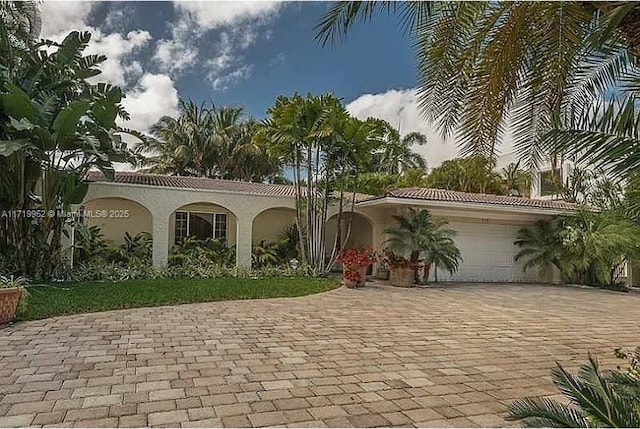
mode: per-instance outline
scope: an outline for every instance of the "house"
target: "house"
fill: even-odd
[[[113,181],[108,180],[100,173],[91,171],[86,178],[90,187],[83,203],[86,223],[100,226],[106,238],[118,243],[126,232],[133,234],[144,231],[151,232],[153,239],[153,263],[157,268],[165,265],[172,245],[183,236],[191,235],[199,238],[214,237],[226,240],[228,244],[236,247],[237,265],[250,267],[252,245],[262,240],[274,241],[288,225],[295,223],[295,188],[290,185],[252,183],[192,177],[167,176],[129,172],[117,172]],[[560,275],[552,269],[523,271],[523,261],[514,262],[514,256],[518,250],[514,243],[518,230],[538,220],[569,212],[575,207],[566,202],[492,195],[466,193],[434,189],[409,188],[395,190],[382,197],[358,195],[352,215],[353,223],[350,244],[359,243],[381,249],[385,240],[384,228],[394,224],[393,215],[400,214],[408,207],[428,208],[435,216],[443,216],[457,232],[455,239],[464,260],[455,274],[438,273],[441,280],[511,282],[558,281]],[[329,220],[327,239],[335,234],[337,211],[335,207]]]

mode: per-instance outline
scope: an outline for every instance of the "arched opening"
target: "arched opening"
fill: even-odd
[[[222,206],[212,203],[204,202],[202,203],[193,203],[181,206],[171,214],[169,222],[169,237],[171,245],[179,243],[182,238],[187,237],[202,240],[209,238],[214,238],[225,242],[230,246],[234,246],[236,242],[236,216],[229,210]]]
[[[257,215],[254,219],[252,229],[252,243],[258,243],[262,241],[269,242],[273,242],[282,238],[286,234],[288,229],[295,225],[296,221],[296,213],[294,209],[281,207],[277,208],[272,208],[265,210]]]
[[[169,217],[169,265],[184,263],[185,257],[205,254],[212,262],[222,265],[232,265],[237,259],[237,218],[232,211],[218,204],[207,202],[196,202],[178,207]]]
[[[369,246],[373,245],[373,229],[372,224],[366,216],[356,212],[343,212],[341,222],[341,231],[339,243],[344,243],[346,238],[346,243],[343,248],[349,248],[358,245]],[[336,244],[337,236],[338,214],[332,216],[327,220],[326,229],[326,237],[325,242],[327,257],[329,257]],[[341,270],[341,266],[337,265],[335,269]],[[349,223],[351,223],[351,228],[349,234]]]
[[[152,214],[146,207],[135,201],[126,198],[114,197],[105,197],[87,201],[82,204],[84,224],[89,227],[96,226],[100,229],[104,239],[116,245],[124,244],[125,240],[125,233],[134,236],[140,233],[152,233]]]
[[[255,217],[252,224],[252,258],[254,266],[275,265],[287,264],[291,259],[298,257],[297,247],[299,242],[296,225],[296,212],[294,209],[282,207],[265,209]]]

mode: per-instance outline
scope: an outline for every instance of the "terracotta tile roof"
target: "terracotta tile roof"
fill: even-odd
[[[552,201],[518,197],[494,195],[490,194],[469,193],[445,190],[441,189],[421,188],[402,188],[388,192],[386,196],[390,197],[421,200],[464,203],[488,204],[492,205],[526,207],[555,210],[575,210],[579,207],[572,203],[560,201]]]
[[[109,180],[100,172],[96,171],[91,171],[85,177],[85,181],[90,182],[109,182],[125,184],[131,184],[171,188],[206,190],[230,192],[295,198],[295,188],[293,185],[281,184],[269,184],[240,181],[215,179],[184,176],[173,176],[143,173],[137,172],[116,172],[113,182]],[[356,194],[356,201],[362,201],[373,197],[365,194]]]

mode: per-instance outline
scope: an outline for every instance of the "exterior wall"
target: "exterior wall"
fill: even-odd
[[[142,232],[152,232],[152,217],[150,212],[143,206],[131,200],[119,198],[101,198],[89,201],[84,204],[86,224],[89,226],[98,226],[106,239],[117,245],[124,243],[124,234],[127,232],[132,235]],[[93,215],[101,212],[107,214],[107,217],[98,217]],[[123,211],[128,211],[126,218],[119,215],[124,215]]]
[[[271,208],[257,215],[253,221],[252,236],[252,240],[254,244],[264,240],[268,242],[274,242],[282,236],[284,229],[293,224],[295,224],[296,219],[295,210],[284,208]]]
[[[178,209],[189,204],[204,203],[216,204],[225,208],[235,216],[236,224],[235,240],[236,246],[236,263],[241,266],[251,267],[252,228],[253,218],[266,209],[288,207],[295,209],[295,198],[288,197],[242,194],[220,191],[170,188],[105,182],[90,183],[90,187],[84,201],[89,201],[99,198],[126,198],[137,202],[148,209],[152,215],[153,259],[154,266],[159,267],[166,266],[173,227],[171,216]]]

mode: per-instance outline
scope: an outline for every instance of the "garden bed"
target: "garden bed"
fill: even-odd
[[[280,278],[269,278],[158,279],[135,280],[116,282],[98,282],[56,283],[30,286],[29,290],[31,294],[26,309],[18,313],[17,320],[34,320],[60,315],[132,308],[214,301],[302,296],[332,290],[341,284],[334,279],[322,278]]]

